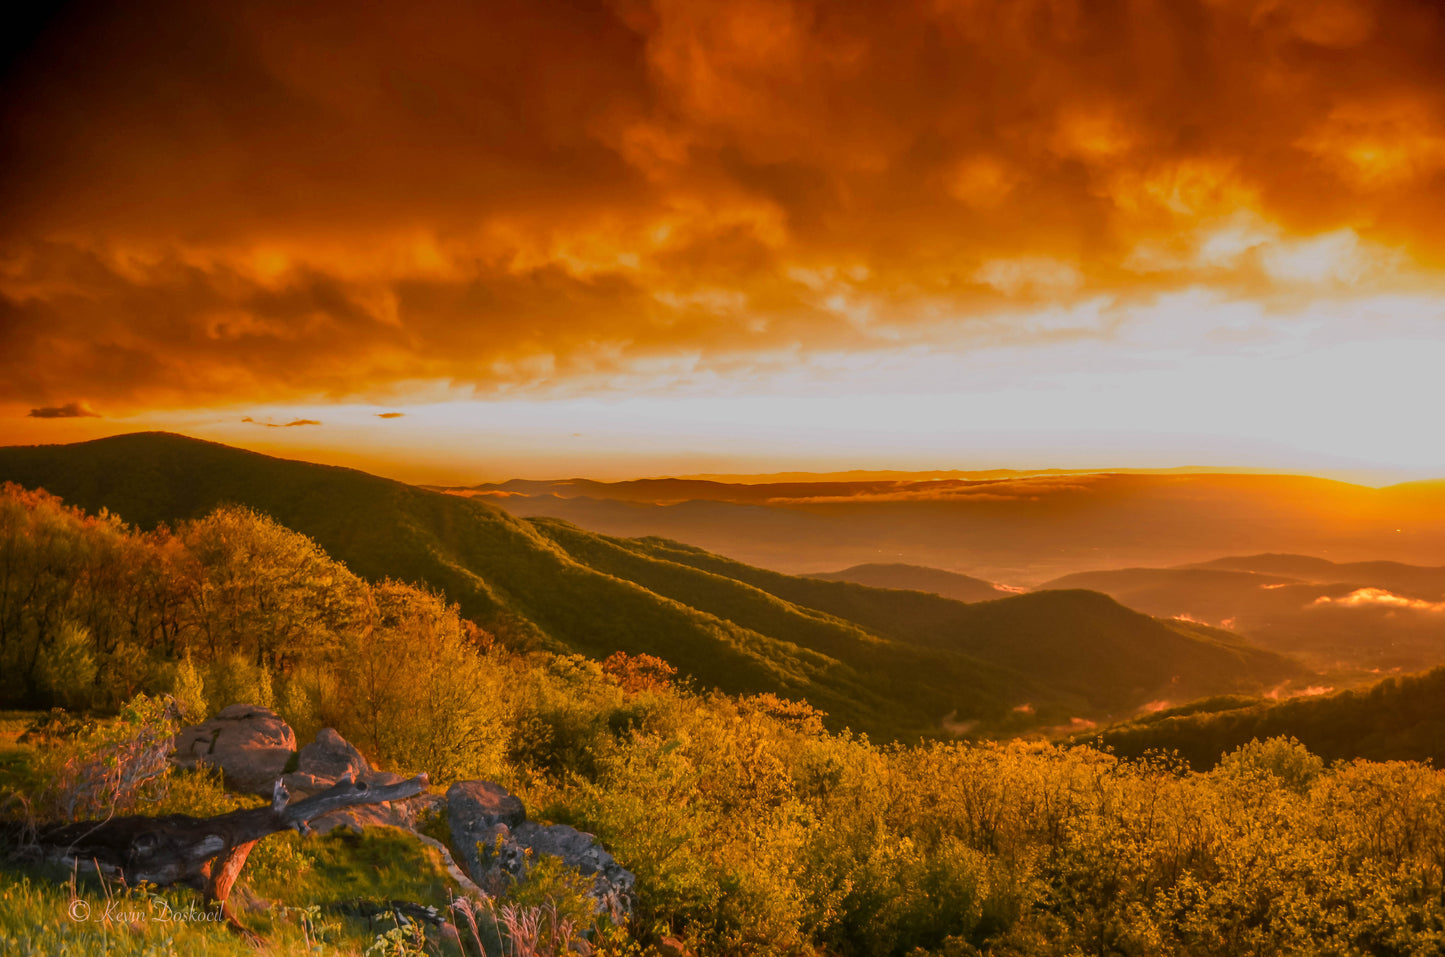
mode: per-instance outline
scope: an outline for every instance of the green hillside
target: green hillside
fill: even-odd
[[[443,494],[345,469],[288,461],[171,434],[127,435],[74,445],[0,449],[0,479],[47,490],[90,511],[104,507],[143,527],[197,517],[224,503],[249,506],[306,535],[366,579],[392,578],[435,586],[460,605],[461,612],[517,647],[538,646],[602,657],[616,650],[659,655],[706,686],[737,693],[768,691],[805,699],[830,713],[832,723],[891,737],[936,731],[942,721],[1051,721],[1120,715],[1161,696],[1251,691],[1294,672],[1288,660],[1241,645],[1221,633],[1156,621],[1091,592],[1056,592],[969,605],[935,596],[780,575],[670,542],[611,539],[556,521],[523,521],[476,499]]]
[[[435,493],[352,470],[284,460],[168,434],[141,434],[75,445],[0,450],[0,479],[47,490],[90,511],[104,507],[141,526],[198,517],[221,504],[245,504],[310,537],[354,572],[373,580],[389,577],[432,585],[459,603],[462,613],[510,641],[603,656],[616,650],[660,655],[706,683],[734,692],[774,691],[819,699],[819,707],[837,703],[845,720],[876,728],[882,719],[867,691],[833,659],[699,612],[575,562],[527,523],[480,502]]]
[[[1034,593],[979,603],[965,603],[930,594],[791,576],[753,567],[682,544],[659,539],[605,539],[618,551],[674,565],[683,565],[760,589],[784,600],[859,625],[877,635],[923,649],[966,655],[1029,677],[1043,689],[1082,701],[1094,713],[1120,712],[1160,698],[1179,700],[1194,696],[1242,690],[1261,681],[1278,681],[1298,673],[1292,662],[1249,645],[1225,631],[1143,616],[1098,593],[1078,590]],[[1051,702],[1024,698],[1014,705],[1048,706]],[[558,529],[566,524],[551,520],[538,525]]]
[[[1166,711],[1104,730],[1088,740],[1100,740],[1123,757],[1139,756],[1152,749],[1177,750],[1198,770],[1209,769],[1225,754],[1255,739],[1291,735],[1325,760],[1416,760],[1445,764],[1445,668],[1437,668],[1424,674],[1386,679],[1368,687],[1282,701],[1233,698],[1202,701],[1188,707]]]
[[[910,701],[912,708],[939,719],[946,715],[993,722],[1010,715],[1013,706],[1036,697],[1052,705],[1063,721],[1069,714],[1101,707],[1088,696],[1044,687],[1023,672],[1002,667],[983,656],[971,656],[880,636],[847,619],[792,601],[741,580],[649,555],[634,542],[593,534],[557,519],[532,519],[533,526],[586,566],[640,585],[654,593],[723,620],[821,652],[851,667],[851,674],[868,675],[870,688],[889,702]],[[810,696],[809,701],[828,710],[824,701]]]

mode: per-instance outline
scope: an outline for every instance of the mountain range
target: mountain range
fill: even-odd
[[[1445,482],[1414,482],[1379,489],[1307,476],[1205,472],[1053,472],[943,477],[856,478],[750,482],[668,479],[605,483],[585,480],[523,481],[450,489],[453,494],[482,498],[516,515],[564,518],[592,530],[623,537],[656,535],[683,541],[757,565],[799,574],[862,564],[904,563],[938,568],[1012,586],[1032,587],[1070,573],[1144,565],[1198,564],[1225,555],[1288,551],[1344,561],[1384,559],[1421,564],[1445,564]]]
[[[419,582],[445,594],[469,617],[512,646],[602,656],[618,650],[662,656],[698,684],[735,693],[773,692],[806,700],[829,714],[830,724],[888,737],[1048,726],[1123,718],[1150,702],[1259,690],[1303,676],[1297,663],[1216,628],[1142,615],[1097,592],[1070,588],[968,604],[933,594],[788,575],[739,562],[690,545],[653,537],[634,539],[598,534],[555,518],[522,519],[476,497],[441,493],[347,469],[290,461],[170,434],[142,433],[71,445],[0,448],[0,480],[41,488],[89,511],[106,508],[141,528],[195,518],[223,504],[248,506],[311,538],[361,576]]]

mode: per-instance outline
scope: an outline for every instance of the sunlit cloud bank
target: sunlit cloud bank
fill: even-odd
[[[1377,608],[1398,609],[1434,613],[1445,613],[1445,602],[1435,602],[1398,595],[1384,589],[1371,587],[1359,589],[1339,598],[1324,596],[1318,598],[1312,603],[1312,607],[1323,607],[1327,606],[1352,608],[1373,607]]]
[[[233,4],[70,5],[5,77],[0,107],[8,171],[0,187],[0,412],[6,441],[102,426],[45,410],[101,409],[108,427],[216,413],[336,423],[329,408],[368,406],[371,419],[405,409],[412,435],[430,427],[420,408],[478,405],[471,419],[521,428],[520,403],[551,403],[556,434],[598,431],[577,404],[594,400],[639,417],[616,432],[650,434],[668,405],[701,416],[700,444],[746,434],[740,454],[761,455],[813,427],[881,456],[955,434],[1132,433],[1104,454],[1150,446],[1149,435],[1204,436],[1179,452],[1274,444],[1301,467],[1336,459],[1406,469],[1445,467],[1438,430],[1420,415],[1445,397],[1425,372],[1442,342],[1445,187],[1445,18],[1424,0],[1159,0],[1120,7],[1046,0],[825,4],[793,0],[341,6],[307,2],[279,10],[252,0]]]

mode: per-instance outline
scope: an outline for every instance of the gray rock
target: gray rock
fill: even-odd
[[[594,836],[567,825],[542,826],[528,820],[513,831],[512,840],[530,854],[531,861],[546,856],[554,856],[583,875],[593,877],[593,886],[588,895],[594,899],[596,912],[608,914],[615,922],[621,923],[631,914],[635,876],[618,864],[610,853],[603,849]]]
[[[446,794],[450,822],[454,835],[460,834],[461,829],[480,823],[486,826],[501,823],[513,828],[521,824],[527,819],[522,801],[496,783],[484,781],[466,781],[452,784]]]
[[[492,782],[472,781],[455,784],[447,791],[448,816],[454,846],[473,880],[491,895],[503,894],[513,883],[527,880],[532,864],[541,857],[558,856],[564,865],[594,879],[590,892],[597,913],[605,913],[619,923],[631,914],[635,876],[620,865],[592,836],[567,825],[543,825],[527,820],[520,800]]]
[[[400,782],[404,778],[392,773],[373,769],[363,755],[332,728],[323,728],[314,739],[300,751],[295,772],[285,775],[283,781],[293,796],[304,796],[324,790],[348,775],[358,781],[363,781],[370,785],[386,785]]]
[[[497,872],[490,861],[500,840],[506,841],[512,829],[526,820],[525,810],[520,800],[495,783],[483,781],[467,781],[453,784],[446,793],[448,820],[453,843],[466,869],[487,892],[494,895],[505,891],[508,881],[505,875]]]
[[[270,798],[275,780],[281,775],[296,752],[297,743],[293,730],[274,711],[249,704],[234,704],[224,708],[214,719],[182,729],[174,740],[175,751],[172,759],[178,767],[189,769],[204,766],[219,768],[229,789]]]

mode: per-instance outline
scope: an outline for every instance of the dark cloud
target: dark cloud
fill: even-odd
[[[383,413],[378,413],[376,417],[384,419],[394,419],[404,417],[406,413],[398,412],[387,412]]]
[[[1445,265],[1445,57],[1445,16],[1427,0],[929,0],[836,4],[807,0],[523,1],[349,6],[245,0],[223,6],[144,0],[75,5],[21,57],[0,88],[0,374],[0,398],[33,403],[77,380],[115,407],[358,395],[380,402],[407,383],[440,379],[482,393],[603,388],[629,377],[744,376],[777,356],[866,351],[883,343],[1045,335],[1008,319],[1017,310],[1102,296],[1118,302],[1203,286],[1233,296],[1301,295],[1371,288],[1374,266],[1301,286],[1263,244],[1338,230],[1431,269]]]
[[[92,410],[88,404],[83,402],[71,402],[64,405],[34,408],[29,411],[28,417],[47,419],[62,418],[100,417],[99,413]]]

